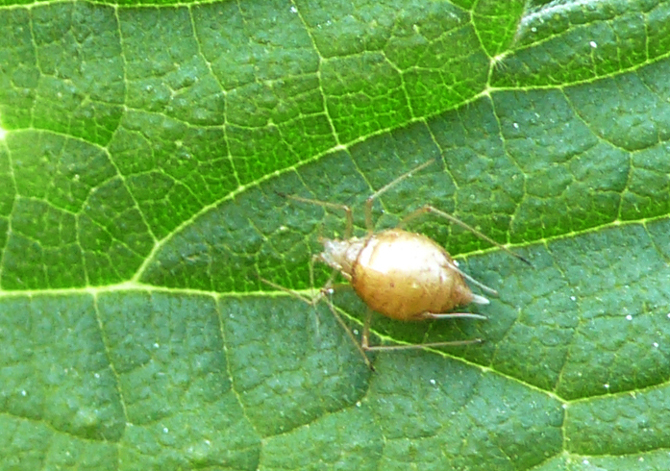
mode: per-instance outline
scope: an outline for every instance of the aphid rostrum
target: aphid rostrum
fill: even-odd
[[[325,286],[315,298],[308,300],[296,293],[291,293],[308,303],[314,305],[333,291],[333,279],[338,272],[349,282],[354,290],[369,308],[366,317],[360,344],[329,301],[327,305],[362,354],[369,367],[373,368],[365,352],[373,350],[391,350],[477,343],[481,339],[396,346],[373,346],[369,344],[371,309],[395,320],[412,321],[431,319],[460,318],[486,319],[481,314],[450,312],[454,308],[472,303],[489,304],[488,298],[473,293],[465,282],[467,280],[493,294],[497,293],[461,271],[445,249],[426,236],[402,229],[408,222],[426,213],[434,214],[458,225],[530,265],[528,261],[457,218],[430,205],[426,205],[412,212],[402,219],[396,228],[383,230],[375,233],[372,218],[372,209],[374,200],[400,182],[431,164],[430,160],[395,179],[368,197],[365,204],[365,215],[367,235],[363,237],[353,237],[353,214],[350,206],[288,195],[283,195],[295,201],[343,210],[346,215],[346,227],[343,239],[321,239],[325,250],[312,258],[333,267],[333,272]],[[266,280],[262,281],[285,291],[291,291]]]

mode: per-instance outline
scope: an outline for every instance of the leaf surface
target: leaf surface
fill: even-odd
[[[225,2],[169,4],[8,3],[0,7],[0,431],[0,469],[408,470],[663,470],[668,469],[670,344],[670,214],[668,140],[670,136],[670,6],[662,1],[458,2]],[[370,354],[377,371],[372,374],[324,301],[313,308],[291,294],[264,284],[259,276],[306,297],[312,293],[308,266],[321,238],[343,236],[344,211],[287,200],[282,193],[352,206],[356,235],[365,234],[364,199],[397,177],[432,158],[436,162],[391,189],[374,203],[375,229],[392,227],[413,210],[429,203],[458,217],[532,261],[531,268],[463,230],[430,215],[410,224],[449,249],[467,273],[500,292],[489,305],[469,308],[489,319],[405,323],[374,317],[374,343],[393,345],[482,338],[484,344]],[[334,306],[358,336],[366,306],[346,287],[333,293]],[[315,288],[322,286],[330,273],[317,264]]]

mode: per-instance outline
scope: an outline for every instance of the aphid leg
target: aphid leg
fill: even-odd
[[[353,215],[352,211],[350,207],[346,205],[327,202],[305,198],[293,195],[283,195],[281,196],[297,201],[305,203],[312,204],[328,208],[341,210],[345,211],[346,217],[346,227],[345,232],[344,239],[348,239],[352,237],[353,233]]]
[[[400,350],[419,349],[429,347],[451,346],[468,345],[482,342],[481,339],[426,343],[422,344],[381,346],[373,346],[369,345],[369,332],[372,316],[372,311],[368,308],[365,320],[361,346],[364,351],[381,351]],[[458,317],[462,318],[467,317],[477,319],[486,319],[486,317],[480,315],[468,313],[454,313],[442,314],[424,313],[421,318],[428,319],[436,319],[446,317]]]
[[[318,298],[314,304],[324,298],[330,294],[334,291],[333,281],[338,271],[337,269],[333,269],[329,277],[324,285],[321,289]],[[314,290],[314,262],[319,259],[319,255],[315,254],[310,259],[309,267],[310,285]],[[317,333],[319,328],[318,320],[318,316],[315,317],[316,321]]]
[[[507,248],[466,223],[455,217],[430,205],[427,205],[414,211],[408,215],[399,223],[397,227],[401,228],[410,221],[426,213],[432,213],[444,218],[451,222],[456,224],[471,232],[477,236],[518,259],[532,267],[532,265],[528,260],[512,251]]]
[[[375,371],[374,367],[367,356],[365,350],[355,337],[353,333],[343,320],[336,310],[334,306],[330,300],[327,300],[327,305],[337,321],[343,328],[358,350],[361,354],[367,366],[373,371]]]
[[[372,316],[372,311],[368,308],[366,311],[366,317],[364,323],[363,331],[362,335],[361,346],[363,350],[370,350],[369,341],[369,333]]]
[[[473,339],[469,340],[440,342],[406,345],[377,346],[370,346],[366,349],[369,351],[384,351],[405,350],[420,349],[433,347],[454,346],[470,345],[473,344],[482,343],[482,339]]]
[[[322,299],[326,298],[329,294],[331,294],[334,288],[331,286],[326,285],[311,300],[304,297],[299,293],[270,281],[260,277],[259,278],[262,282],[268,285],[285,292],[313,307]],[[362,347],[352,332],[337,312],[331,300],[330,299],[326,299],[326,303],[337,321],[344,329],[346,333],[362,356],[367,366],[373,371],[375,371],[374,367],[371,363]]]
[[[313,290],[314,286],[314,267],[315,255],[313,255],[310,259],[308,266],[310,282],[310,286]]]
[[[374,193],[366,199],[365,208],[366,227],[369,235],[373,235],[374,227],[372,220],[372,208],[374,200],[375,199],[394,186],[407,178],[412,176],[412,174],[423,169],[433,163],[434,159],[427,161],[393,180]]]

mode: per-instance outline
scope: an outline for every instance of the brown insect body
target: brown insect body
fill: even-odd
[[[450,312],[453,308],[471,303],[488,304],[488,299],[473,293],[465,283],[465,279],[486,291],[496,294],[495,290],[489,288],[459,270],[456,263],[446,251],[434,241],[423,235],[406,231],[401,228],[406,223],[422,215],[430,213],[456,224],[530,265],[527,261],[463,221],[430,205],[423,206],[406,216],[395,229],[385,230],[375,233],[372,217],[372,206],[375,199],[394,186],[432,163],[429,161],[398,177],[368,197],[365,206],[365,216],[368,233],[367,237],[353,237],[353,214],[349,206],[289,195],[287,197],[296,201],[346,211],[346,228],[343,239],[323,239],[324,249],[315,259],[322,261],[334,269],[329,280],[319,294],[311,300],[305,299],[297,292],[293,295],[312,305],[335,290],[332,283],[336,272],[341,273],[351,284],[354,290],[370,309],[397,320],[407,321],[429,319],[461,318],[486,319],[482,315],[466,312]],[[374,369],[365,352],[372,350],[382,351],[478,343],[481,339],[428,343],[413,345],[369,346],[369,330],[372,311],[367,312],[360,343],[329,301],[328,307],[354,343],[370,368]],[[262,280],[271,286],[291,292],[280,286],[267,280]],[[310,272],[313,282],[313,271],[310,263]]]
[[[318,258],[342,273],[350,282],[356,293],[371,309],[396,320],[408,321],[425,319],[425,313],[443,313],[472,302],[486,303],[486,299],[473,294],[456,268],[453,260],[444,249],[428,237],[399,229],[390,229],[362,238],[353,238],[346,240],[324,240],[324,251]]]

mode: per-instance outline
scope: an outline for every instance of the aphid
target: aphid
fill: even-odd
[[[369,344],[371,309],[395,320],[412,321],[431,319],[460,318],[486,319],[481,315],[469,313],[449,312],[456,307],[471,303],[488,304],[488,299],[472,292],[465,282],[467,280],[493,294],[497,294],[494,290],[483,285],[461,271],[446,250],[429,238],[420,234],[406,231],[402,228],[407,222],[427,213],[435,214],[462,227],[530,265],[528,261],[507,249],[479,231],[449,214],[427,205],[410,213],[394,228],[375,233],[372,218],[372,207],[375,199],[408,177],[431,164],[431,160],[395,179],[367,198],[365,206],[365,214],[367,233],[366,237],[353,237],[353,213],[349,206],[288,195],[283,195],[292,200],[345,211],[346,217],[346,229],[343,239],[321,239],[325,250],[312,258],[333,267],[333,272],[325,286],[315,298],[308,300],[294,292],[292,294],[313,305],[333,292],[333,279],[338,272],[349,281],[353,289],[369,308],[366,317],[360,345],[329,301],[329,308],[354,342],[370,368],[374,369],[364,352],[374,350],[391,350],[477,343],[481,339],[396,346],[373,346]],[[266,280],[262,281],[283,290],[290,291]]]

